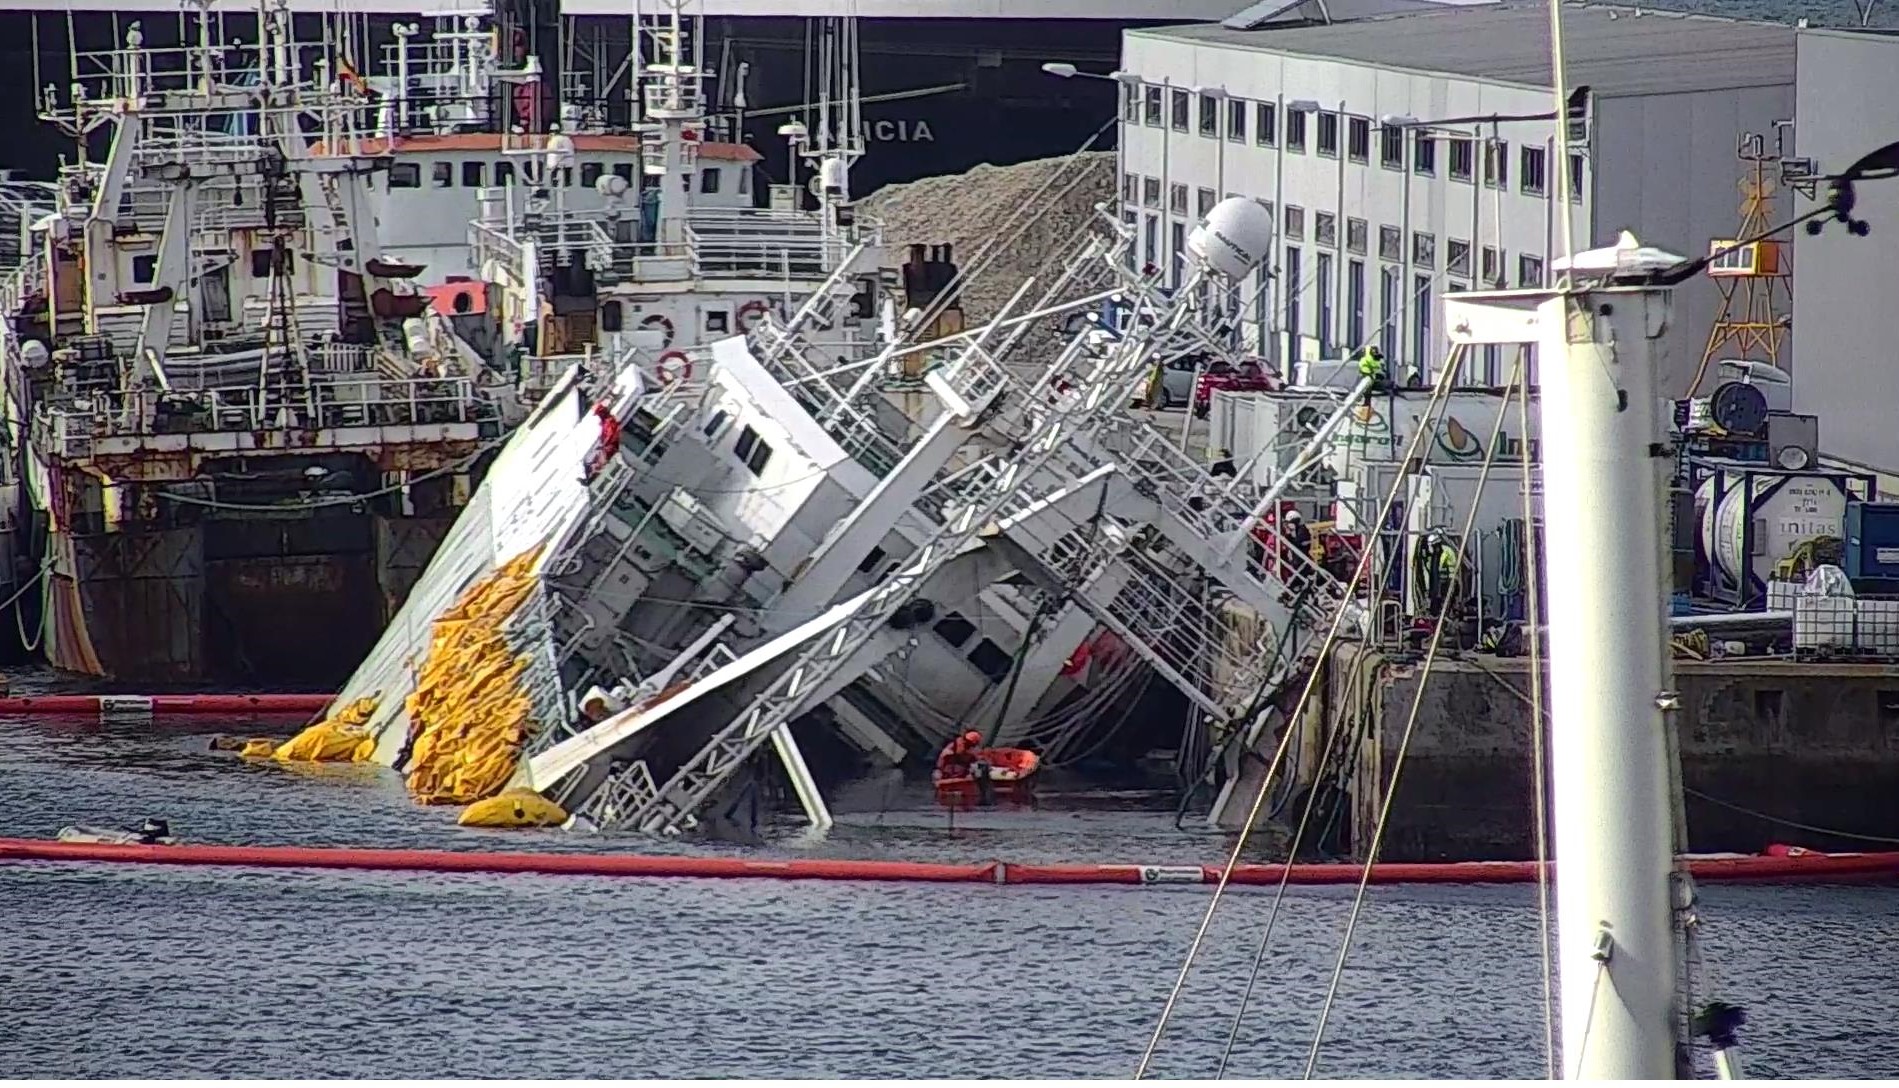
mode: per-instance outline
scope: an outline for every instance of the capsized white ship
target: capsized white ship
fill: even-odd
[[[470,802],[509,786],[532,788],[597,826],[686,831],[731,788],[764,745],[773,745],[813,825],[831,822],[788,726],[801,719],[834,727],[856,747],[892,761],[974,723],[1002,739],[1113,676],[1062,674],[1075,648],[1103,629],[1174,685],[1214,720],[1262,728],[1281,686],[1304,672],[1316,639],[1291,637],[1363,620],[1330,574],[1273,542],[1261,550],[1259,510],[1275,499],[1237,492],[1125,408],[1165,353],[1225,349],[1202,316],[1200,283],[1247,275],[1273,239],[1263,207],[1238,198],[1220,204],[1194,236],[1192,281],[1173,293],[1131,266],[1129,228],[1102,215],[1102,232],[1038,295],[1027,284],[996,323],[954,338],[945,363],[925,373],[926,396],[889,394],[879,386],[899,357],[893,344],[860,365],[841,365],[831,337],[853,324],[855,260],[845,262],[793,313],[699,353],[690,376],[635,359],[606,381],[570,368],[513,439],[376,652],[339,696],[335,715],[372,733],[376,758],[404,770],[423,800]],[[1080,331],[1045,365],[1009,365],[1031,322],[1113,298],[1133,318],[1122,336]],[[946,721],[897,712],[918,683],[930,683],[937,708],[970,708]],[[960,657],[973,627],[1013,664],[1006,673]],[[601,416],[626,420],[613,457],[586,483],[580,467],[612,431]],[[1240,623],[1219,601],[1230,594],[1263,622]],[[496,663],[476,652],[483,637],[505,647]]]

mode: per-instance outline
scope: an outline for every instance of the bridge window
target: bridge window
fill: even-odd
[[[148,254],[133,256],[132,263],[132,277],[134,282],[142,284],[152,284],[155,280],[156,255]]]
[[[418,164],[410,162],[392,164],[389,171],[389,188],[394,189],[411,189],[420,187],[420,168]]]
[[[515,180],[515,164],[506,160],[496,162],[494,166],[494,180],[496,186],[507,186]]]
[[[976,632],[975,626],[959,613],[953,611],[947,614],[934,625],[935,632],[953,647],[959,650],[969,642]]]
[[[749,167],[738,167],[737,172],[737,193],[742,196],[750,194],[751,187],[750,182],[751,171]]]
[[[250,257],[251,276],[255,279],[268,279],[271,273],[273,250],[268,248],[251,250]],[[287,249],[283,255],[283,271],[287,275],[294,271],[294,253]]]
[[[967,654],[967,659],[981,672],[993,682],[999,683],[1007,678],[1013,666],[1013,658],[990,639],[984,638]]]
[[[630,184],[634,181],[636,164],[629,162],[617,162],[612,165],[612,173]]]
[[[462,180],[462,186],[470,188],[480,188],[486,186],[486,163],[482,161],[466,161],[461,164]]]
[[[742,427],[735,445],[734,452],[755,476],[762,474],[762,470],[769,462],[772,452],[771,448],[750,426]]]
[[[617,301],[608,301],[601,306],[600,313],[600,329],[605,332],[618,332],[623,329],[624,317],[622,305]]]
[[[701,171],[700,191],[705,194],[718,194],[720,190],[720,181],[721,169],[709,167]]]
[[[583,187],[591,188],[597,185],[604,172],[604,164],[597,162],[588,162],[581,165],[580,176],[580,182]]]
[[[729,418],[729,414],[725,409],[721,408],[714,411],[702,429],[707,438],[716,438]]]
[[[438,189],[452,188],[454,184],[454,167],[452,163],[444,161],[434,163],[431,170],[432,186]]]
[[[870,574],[880,566],[886,558],[886,554],[881,547],[873,547],[858,564],[856,569],[861,573]]]
[[[729,315],[727,311],[719,310],[717,311],[707,311],[704,316],[705,332],[712,334],[726,334],[729,330]]]

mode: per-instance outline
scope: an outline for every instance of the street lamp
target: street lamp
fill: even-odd
[[[1040,68],[1047,74],[1061,78],[1088,78],[1109,80],[1124,84],[1137,84],[1142,81],[1138,74],[1119,69],[1106,73],[1089,72],[1080,70],[1073,64],[1064,62],[1044,62]]]

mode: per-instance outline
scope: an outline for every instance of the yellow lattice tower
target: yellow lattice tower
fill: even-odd
[[[1771,240],[1755,241],[1736,247],[1735,240],[1751,238],[1765,231],[1777,186],[1773,174],[1780,155],[1765,152],[1761,137],[1752,134],[1743,137],[1738,157],[1748,165],[1738,185],[1742,194],[1740,225],[1734,238],[1710,241],[1711,262],[1706,272],[1721,292],[1723,305],[1710,331],[1703,358],[1686,396],[1694,396],[1716,357],[1747,359],[1778,365],[1790,322],[1791,302],[1791,264],[1785,243]]]

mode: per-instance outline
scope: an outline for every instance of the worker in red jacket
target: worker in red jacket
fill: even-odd
[[[621,425],[604,401],[594,405],[593,413],[600,422],[600,436],[584,465],[584,479],[589,482],[619,452]]]
[[[982,733],[971,729],[953,738],[940,753],[937,762],[937,772],[941,777],[948,778],[966,776],[983,741]]]

